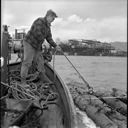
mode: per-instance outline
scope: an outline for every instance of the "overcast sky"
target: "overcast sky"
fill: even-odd
[[[70,38],[77,39],[95,39],[97,40],[110,42],[113,41],[126,41],[127,39],[127,0],[2,0],[2,24],[6,24],[10,26],[9,31],[10,33],[14,32],[15,27],[16,28],[25,28],[27,33],[32,23],[35,19],[39,17],[43,17],[48,9],[52,9],[53,10],[57,13],[58,17],[52,24],[51,28],[53,37],[53,39],[59,38],[62,39],[72,39]]]

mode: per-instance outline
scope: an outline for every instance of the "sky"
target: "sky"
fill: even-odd
[[[58,39],[62,40],[75,39],[92,39],[100,41],[107,42],[119,41],[126,42],[127,40],[127,0],[2,0],[1,15],[1,20],[2,24],[5,24],[9,26],[9,31],[11,34],[14,33],[15,29],[25,29],[26,33],[30,28],[30,27],[34,20],[38,18],[39,17],[44,17],[47,11],[47,10],[51,9],[56,12],[58,16],[52,24],[51,28],[52,34],[54,40]]]

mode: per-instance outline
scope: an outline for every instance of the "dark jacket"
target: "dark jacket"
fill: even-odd
[[[28,42],[28,43],[32,45],[32,48],[33,46],[36,50],[40,50],[42,46],[42,44],[44,41],[46,39],[48,43],[54,47],[56,47],[56,43],[53,41],[51,32],[50,25],[46,20],[45,16],[44,18],[39,18],[35,20],[30,29],[26,35],[24,40]]]

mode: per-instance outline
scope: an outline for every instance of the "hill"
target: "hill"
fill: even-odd
[[[115,47],[116,50],[127,51],[127,43],[125,42],[111,42],[111,46]]]

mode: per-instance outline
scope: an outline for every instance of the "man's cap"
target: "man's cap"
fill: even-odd
[[[58,17],[56,13],[52,10],[51,9],[47,11],[46,16],[51,15],[55,17]]]

